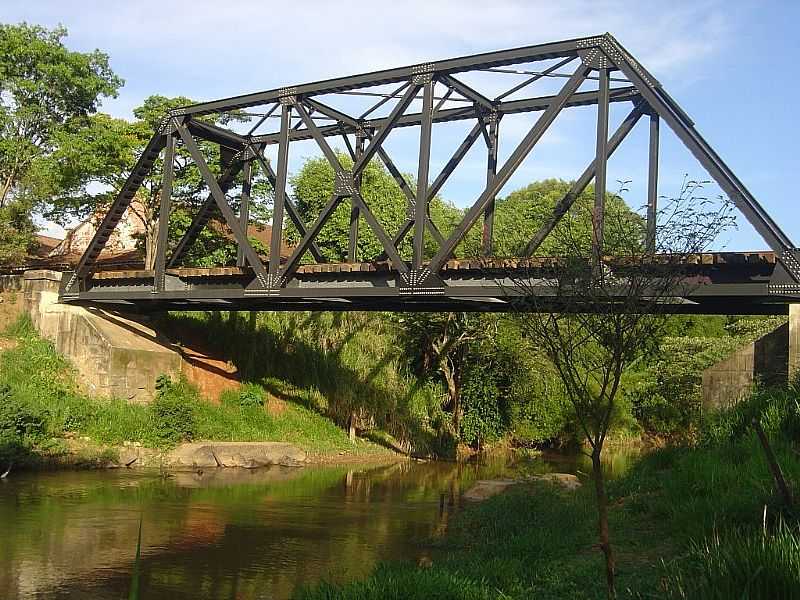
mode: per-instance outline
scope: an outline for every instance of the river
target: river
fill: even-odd
[[[167,474],[133,470],[14,473],[0,485],[0,599],[13,600],[25,598],[117,600],[128,597],[140,523],[142,527],[140,584],[142,599],[288,599],[297,585],[309,585],[322,580],[341,581],[366,576],[378,561],[400,559],[417,560],[426,553],[425,540],[444,531],[448,518],[461,506],[460,494],[476,480],[515,475],[521,471],[540,472],[587,470],[577,458],[554,455],[513,463],[502,457],[489,462],[460,464],[406,462],[384,466],[317,466],[250,470],[222,469]],[[617,472],[623,467],[610,462],[609,468]]]

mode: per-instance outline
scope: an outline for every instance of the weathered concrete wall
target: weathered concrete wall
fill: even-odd
[[[790,305],[790,320],[766,335],[736,351],[733,355],[707,368],[702,374],[703,410],[713,410],[735,404],[752,391],[753,387],[758,383],[769,386],[774,385],[785,385],[800,364],[800,305]]]
[[[0,292],[22,291],[24,278],[22,274],[8,274],[4,275],[0,275]]]
[[[61,274],[53,271],[27,271],[24,276],[23,286],[25,307],[40,334],[54,343],[56,350],[70,360],[78,370],[81,382],[89,393],[96,396],[121,398],[134,402],[148,402],[154,397],[156,378],[161,374],[177,375],[181,369],[181,358],[174,350],[158,342],[156,332],[144,325],[101,310],[58,304],[58,290]]]

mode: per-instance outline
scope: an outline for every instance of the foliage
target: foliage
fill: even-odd
[[[19,201],[30,211],[49,201],[52,194],[77,188],[97,174],[98,165],[104,168],[102,154],[87,151],[86,160],[64,161],[58,152],[85,137],[85,132],[92,129],[92,117],[103,97],[115,97],[122,81],[110,68],[107,55],[97,50],[86,53],[71,51],[65,45],[66,29],[60,26],[53,29],[23,23],[16,25],[0,24],[0,208]]]
[[[336,452],[344,450],[366,454],[383,450],[365,441],[354,446],[343,431],[326,418],[309,409],[288,402],[280,414],[273,415],[262,409],[243,410],[237,405],[214,405],[196,399],[196,391],[181,381],[162,380],[163,395],[168,396],[167,409],[161,414],[169,414],[175,404],[177,414],[184,415],[182,428],[159,422],[154,408],[117,399],[95,399],[88,396],[77,387],[75,374],[67,361],[55,352],[53,345],[37,336],[28,318],[14,324],[5,334],[15,336],[17,346],[0,353],[0,381],[8,386],[16,402],[28,413],[39,416],[45,421],[45,432],[34,444],[15,449],[38,450],[49,442],[48,436],[57,436],[69,431],[103,444],[119,445],[126,441],[138,441],[147,446],[170,445],[172,436],[188,429],[185,405],[191,406],[193,437],[197,439],[232,441],[284,441],[294,443],[312,452]],[[287,386],[285,392],[291,396],[298,392]],[[174,398],[183,392],[186,398]]]
[[[757,419],[767,434],[774,436],[781,436],[791,440],[800,440],[800,382],[796,381],[786,388],[757,388],[746,401],[741,401],[726,409],[717,411],[704,419],[700,432],[699,443],[705,446],[716,446],[735,442],[750,435],[752,420]]]
[[[651,355],[637,365],[626,379],[624,394],[632,406],[633,414],[641,425],[649,432],[669,435],[684,434],[697,428],[701,421],[702,371],[730,355],[743,345],[763,335],[781,325],[785,319],[781,317],[759,318],[729,318],[726,324],[723,319],[705,318],[711,323],[704,325],[702,320],[692,322],[685,318],[670,317],[666,328],[674,334],[665,337]],[[693,337],[695,333],[706,334],[701,337]]]
[[[259,386],[251,383],[248,383],[235,390],[227,390],[221,395],[220,399],[223,404],[227,404],[231,406],[237,406],[243,409],[258,408],[263,407],[265,402],[263,389]]]
[[[186,335],[200,343],[213,343],[216,351],[235,365],[245,382],[258,384],[274,397],[296,403],[331,419],[341,427],[347,427],[353,416],[358,429],[367,432],[376,429],[388,431],[407,448],[424,454],[440,446],[440,429],[448,424],[440,405],[441,389],[416,379],[409,372],[398,341],[396,325],[381,313],[251,313],[246,319],[239,313],[211,313],[174,313],[162,319],[159,327],[177,340]]]
[[[621,478],[609,482],[610,503],[609,516],[619,548],[618,586],[622,598],[794,598],[798,588],[800,540],[796,525],[775,514],[771,477],[758,444],[749,435],[719,439],[697,448],[669,447],[652,451]],[[463,509],[450,520],[445,536],[430,539],[432,565],[426,568],[403,562],[381,564],[364,580],[340,585],[328,583],[296,592],[296,600],[454,597],[505,599],[597,599],[606,596],[602,579],[596,576],[600,558],[593,545],[595,512],[590,485],[569,493],[539,484],[518,484],[502,494]],[[786,429],[773,422],[773,447],[788,478],[800,482],[800,459],[783,433]]]
[[[504,417],[500,410],[501,406],[500,391],[492,370],[480,365],[476,365],[469,370],[464,382],[462,393],[464,408],[464,416],[461,422],[460,438],[466,443],[480,446],[484,442],[493,442],[498,440],[507,428]]]
[[[156,395],[149,407],[153,414],[156,436],[161,445],[166,446],[175,445],[184,441],[191,441],[196,434],[195,411],[195,406],[198,400],[197,392],[183,377],[173,381],[169,376],[160,375],[156,383]]]
[[[33,241],[35,228],[30,215],[30,209],[26,202],[18,200],[13,200],[0,207],[0,265],[11,265],[20,264],[28,254]]]
[[[494,226],[494,250],[496,255],[517,257],[524,256],[525,249],[536,232],[551,216],[556,205],[568,192],[573,183],[558,179],[543,179],[512,192],[507,196],[497,201]],[[580,194],[570,210],[551,235],[547,237],[535,254],[542,256],[553,256],[564,255],[564,249],[574,253],[575,248],[562,248],[568,230],[570,238],[579,239],[581,252],[586,254],[590,238],[592,209],[594,205],[594,187],[590,185]],[[642,218],[629,208],[620,195],[606,193],[607,220],[618,223],[618,227],[610,228],[605,240],[608,248],[626,247],[631,239],[640,239]]]
[[[407,218],[407,199],[397,183],[382,165],[373,160],[365,167],[362,178],[362,196],[377,220],[391,238]],[[331,198],[334,182],[334,170],[325,158],[309,158],[304,164],[300,171],[291,178],[299,213],[307,223],[313,222]],[[343,202],[336,208],[329,222],[324,225],[315,240],[324,257],[333,262],[343,262],[347,256],[350,225],[350,202]],[[461,211],[437,196],[431,201],[430,210],[432,220],[445,235],[453,229],[460,218]],[[383,252],[383,247],[362,216],[359,221],[358,260],[372,260]],[[405,260],[411,257],[411,234],[400,244],[400,254]],[[352,168],[353,160],[342,153],[338,153],[339,160],[347,170]],[[427,239],[425,247],[425,256],[431,256],[436,248],[432,239]],[[297,243],[300,239],[296,230],[290,229],[288,236],[289,243]],[[414,180],[406,174],[405,178],[413,190]]]

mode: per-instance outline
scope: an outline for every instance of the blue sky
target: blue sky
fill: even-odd
[[[689,114],[699,130],[795,242],[800,245],[796,175],[800,170],[796,141],[800,132],[796,110],[799,87],[793,74],[800,55],[800,39],[795,30],[800,17],[800,1],[703,0],[686,2],[594,0],[526,1],[419,0],[354,2],[349,0],[289,2],[150,0],[1,0],[0,21],[25,21],[51,26],[61,23],[69,29],[68,46],[82,50],[99,48],[111,55],[112,68],[127,81],[118,98],[104,102],[103,110],[130,119],[132,109],[150,94],[184,95],[200,101],[376,69],[605,32],[612,32],[656,77]],[[558,121],[504,190],[504,194],[530,181],[547,176],[576,178],[592,155],[594,146],[594,116],[590,109],[580,109]],[[646,124],[642,121],[609,165],[609,189],[616,187],[615,180],[631,180],[626,198],[633,207],[641,206],[644,195]],[[666,129],[663,134],[660,191],[669,197],[677,193],[684,176],[706,178],[705,172]],[[442,194],[462,207],[479,195],[486,159],[475,149]],[[411,172],[416,168],[416,133],[409,129],[386,142],[402,169]],[[730,249],[758,249],[767,247],[741,217],[738,231],[729,233],[718,244]],[[431,173],[436,174],[464,133],[455,127],[434,139]],[[501,160],[509,154],[531,120],[501,123],[508,138],[500,147]],[[296,170],[306,157],[316,154],[312,145],[293,145],[290,169]],[[612,112],[612,130],[627,111],[617,106]],[[709,196],[719,192],[710,185]]]

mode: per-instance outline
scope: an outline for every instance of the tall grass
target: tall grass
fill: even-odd
[[[692,544],[687,557],[679,562],[679,566],[673,568],[666,581],[668,596],[675,599],[727,600],[734,598],[753,600],[772,600],[800,598],[800,531],[781,522],[774,532],[746,530],[734,530],[714,535],[702,542]]]

